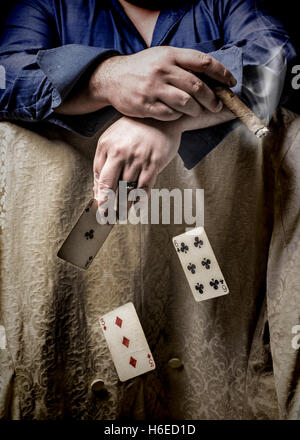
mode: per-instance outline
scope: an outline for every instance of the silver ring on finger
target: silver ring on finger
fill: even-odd
[[[137,181],[133,181],[131,182],[126,182],[126,188],[127,190],[131,190],[137,188],[138,184],[138,182]]]

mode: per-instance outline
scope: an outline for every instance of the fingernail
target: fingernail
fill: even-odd
[[[232,78],[229,83],[230,87],[233,87],[237,85],[237,80],[234,78]]]
[[[222,110],[223,106],[223,105],[222,101],[219,100],[216,107],[216,112],[220,112]]]

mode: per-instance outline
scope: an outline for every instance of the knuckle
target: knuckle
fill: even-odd
[[[110,149],[109,155],[114,159],[122,159],[124,156],[124,148],[120,145],[116,145],[118,146],[114,146],[111,148]]]
[[[175,111],[169,107],[162,107],[164,108],[159,108],[159,113],[161,116],[170,117],[174,115],[175,113]]]
[[[157,113],[155,109],[155,106],[153,102],[146,102],[144,106],[145,110],[145,113],[150,116],[151,116]]]
[[[147,72],[144,77],[142,81],[136,84],[136,88],[135,93],[133,99],[137,101],[139,103],[144,103],[150,100],[156,90],[156,80],[154,75],[152,75],[153,71],[152,69],[151,72]]]
[[[161,157],[159,156],[153,156],[151,159],[151,164],[153,171],[153,173],[157,172],[157,170],[159,170],[161,163]]]
[[[210,55],[204,54],[200,54],[200,63],[203,69],[206,69],[210,67],[212,63],[212,57]]]
[[[105,149],[106,145],[106,141],[104,136],[103,136],[99,138],[97,147],[98,147],[99,150],[101,150]]]
[[[109,179],[105,177],[101,177],[97,185],[98,189],[101,190],[107,190],[111,189],[111,183]]]
[[[172,47],[166,46],[161,46],[160,51],[162,56],[168,58],[173,57],[174,51]]]
[[[167,118],[173,116],[175,112],[170,108],[162,106],[158,103],[149,103],[147,106],[147,111],[149,115],[149,116],[156,117],[165,117]]]
[[[151,105],[146,99],[141,99],[136,107],[136,117],[142,117],[140,118],[151,116],[150,111],[149,109]]]
[[[99,180],[100,176],[99,167],[96,165],[98,164],[94,165],[94,171],[93,169],[94,177],[94,181],[98,182],[97,181]]]
[[[192,86],[192,90],[194,93],[198,93],[203,90],[204,85],[202,81],[200,80],[193,82]]]
[[[172,63],[174,56],[172,49],[173,48],[167,47],[169,46],[165,46],[160,48],[160,52],[158,56],[153,61],[151,65],[151,72],[153,76],[161,75],[164,74],[168,73],[170,63]]]
[[[136,97],[135,99],[135,103],[134,108],[136,112],[137,112],[143,116],[145,111],[147,110],[147,106],[149,103],[148,99],[147,101],[147,96],[146,89],[145,91],[141,91]]]
[[[165,68],[165,63],[162,61],[164,60],[156,60],[156,62],[152,64],[151,69],[151,74],[150,79],[152,79],[151,83],[152,81],[153,83],[153,78],[154,78],[161,75],[165,73],[166,69]]]
[[[162,111],[159,114],[159,116],[165,119],[168,119],[173,118],[176,113],[170,109],[166,109]]]
[[[183,96],[180,101],[180,103],[182,107],[186,107],[189,103],[190,105],[190,103],[192,99],[190,95],[185,95],[187,96]]]
[[[95,159],[93,165],[93,169],[94,175],[96,179],[99,179],[100,174],[101,166],[100,160]]]
[[[173,116],[175,113],[172,109],[168,108],[164,110],[165,115],[168,116]]]
[[[139,94],[139,97],[143,104],[149,100],[149,96],[150,98],[153,94],[153,91],[155,87],[155,82],[152,77],[147,77],[144,81],[142,88]]]

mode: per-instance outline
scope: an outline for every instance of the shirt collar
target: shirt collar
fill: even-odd
[[[180,20],[189,8],[192,1],[188,0],[181,5],[170,9],[165,9],[161,11],[158,17],[154,30],[151,45],[151,47],[156,46],[163,45],[164,42],[173,29]],[[141,43],[144,49],[148,48],[144,40],[130,19],[129,19],[120,3],[116,0],[110,0],[111,4],[113,8],[119,15],[123,21],[130,30]]]

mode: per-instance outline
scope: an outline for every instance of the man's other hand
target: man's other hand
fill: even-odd
[[[110,189],[114,191],[117,189],[119,180],[124,180],[129,182],[138,181],[138,188],[142,188],[149,194],[156,181],[157,176],[167,165],[174,157],[179,149],[182,131],[182,128],[178,121],[166,123],[148,119],[134,119],[127,117],[122,117],[104,132],[99,139],[94,159],[94,189],[95,197],[100,205],[106,201],[106,190]]]

